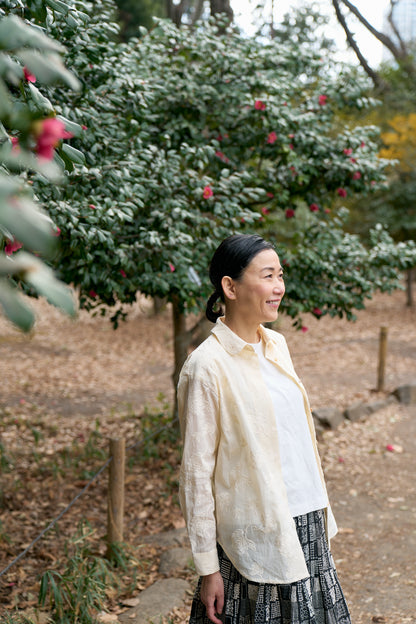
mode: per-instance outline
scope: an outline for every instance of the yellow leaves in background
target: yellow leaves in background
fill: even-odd
[[[411,113],[407,115],[397,115],[389,121],[389,125],[393,130],[381,133],[381,138],[385,146],[380,150],[379,155],[382,158],[391,159],[400,161],[398,168],[403,172],[408,172],[414,170],[416,166],[416,113]]]

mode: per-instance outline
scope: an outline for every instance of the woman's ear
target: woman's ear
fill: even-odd
[[[230,300],[234,300],[236,297],[235,288],[235,284],[234,280],[230,277],[228,276],[224,276],[221,281],[221,283],[224,294],[225,297]]]

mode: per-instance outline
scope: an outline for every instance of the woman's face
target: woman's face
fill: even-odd
[[[237,313],[249,323],[257,323],[272,322],[277,319],[278,309],[285,292],[283,273],[278,256],[274,250],[267,249],[258,253],[251,261],[244,271],[242,276],[238,281],[233,280],[232,298],[235,302],[234,308]]]

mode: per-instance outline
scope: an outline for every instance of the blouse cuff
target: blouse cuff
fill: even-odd
[[[196,571],[199,576],[203,576],[211,574],[216,572],[220,570],[218,555],[216,548],[206,553],[193,553],[193,557]]]

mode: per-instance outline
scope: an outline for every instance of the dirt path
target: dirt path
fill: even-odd
[[[391,624],[416,623],[416,407],[388,407],[383,413],[373,415],[366,423],[359,423],[352,434],[362,431],[365,439],[361,443],[367,450],[366,460],[355,465],[353,444],[357,444],[353,434],[349,444],[342,449],[342,459],[337,470],[325,469],[330,495],[340,531],[331,546],[344,590],[349,601],[354,623],[381,622]],[[395,422],[384,425],[385,415]],[[364,430],[373,430],[373,435],[369,438]],[[386,446],[391,446],[397,450],[387,451]],[[337,434],[331,444],[336,442]]]

